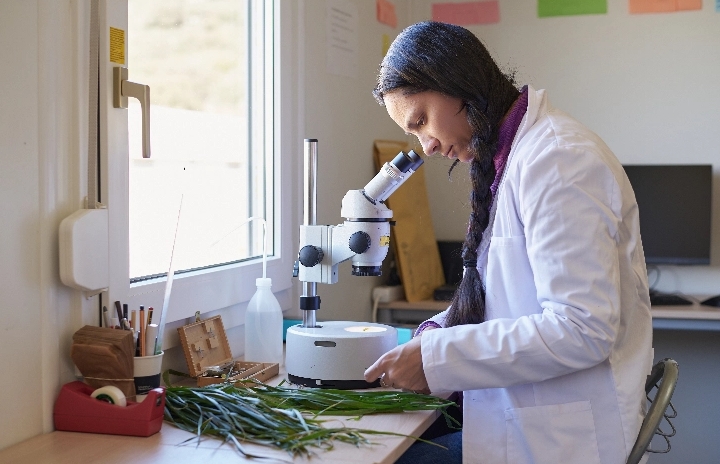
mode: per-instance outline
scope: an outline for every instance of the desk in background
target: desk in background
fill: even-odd
[[[711,307],[693,303],[692,305],[680,306],[661,306],[652,308],[653,328],[658,329],[720,331],[720,308]],[[412,303],[402,300],[378,304],[378,318],[381,323],[392,323],[405,320],[403,313],[416,322],[419,316],[423,320],[447,308],[451,302],[445,301],[426,300]]]

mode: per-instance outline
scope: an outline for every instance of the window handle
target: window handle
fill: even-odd
[[[150,158],[151,154],[150,143],[150,86],[133,82],[128,80],[128,69],[124,67],[113,67],[113,108],[128,108],[128,97],[132,97],[138,99],[141,105],[142,125],[142,152],[143,158]]]

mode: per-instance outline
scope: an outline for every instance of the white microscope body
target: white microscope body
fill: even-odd
[[[367,383],[363,378],[364,371],[386,352],[397,346],[397,330],[390,326],[366,322],[336,321],[316,323],[315,312],[320,308],[320,298],[316,293],[316,283],[333,284],[338,282],[338,264],[352,258],[352,276],[381,276],[381,265],[388,252],[392,211],[383,203],[404,181],[422,165],[423,161],[413,150],[407,154],[400,152],[392,161],[385,164],[377,175],[361,190],[349,190],[342,201],[341,215],[346,220],[340,225],[314,225],[315,193],[316,140],[308,139],[306,143],[306,173],[305,224],[300,226],[300,250],[294,273],[304,284],[303,294],[300,299],[300,307],[303,311],[303,323],[289,328],[286,337],[286,367],[289,380],[295,384],[325,388],[356,389],[380,386],[378,381]]]

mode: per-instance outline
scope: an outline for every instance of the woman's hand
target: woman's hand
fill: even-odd
[[[381,377],[381,385],[388,387],[409,390],[418,393],[430,394],[422,363],[421,337],[416,337],[408,342],[393,349],[382,356],[364,372],[365,381],[372,382]]]

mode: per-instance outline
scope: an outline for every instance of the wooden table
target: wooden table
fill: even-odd
[[[292,458],[288,453],[273,448],[255,445],[244,445],[248,452],[271,457],[275,459],[252,460],[244,458],[233,446],[212,438],[203,438],[199,443],[191,433],[181,430],[164,421],[160,432],[149,437],[136,437],[57,431],[35,437],[0,451],[0,463],[27,464],[47,463],[62,464],[136,464],[140,463],[167,464],[187,463],[202,464],[210,462],[237,463],[247,462],[267,464],[285,462],[347,464],[354,463],[363,464],[376,463],[391,464],[413,443],[413,439],[405,437],[374,435],[366,435],[373,444],[358,447],[348,444],[336,442],[333,451],[314,450],[316,454],[310,458]],[[403,413],[366,416],[359,420],[346,417],[321,417],[331,427],[342,426],[392,432],[412,436],[420,436],[440,415],[435,410]],[[267,383],[276,384],[286,376],[283,369],[279,375]]]
[[[311,459],[299,458],[292,460],[286,452],[267,447],[246,445],[246,450],[265,456],[271,456],[276,459],[251,460],[243,458],[232,446],[210,438],[204,439],[199,443],[195,440],[185,442],[194,435],[180,430],[165,421],[160,432],[147,438],[57,431],[35,437],[0,451],[0,462],[18,464],[54,463],[59,464],[89,464],[96,463],[119,464],[138,463],[173,464],[189,462],[200,464],[209,462],[238,463],[242,462],[263,463],[296,462],[346,464],[393,463],[414,441],[408,438],[380,436],[367,436],[375,444],[358,447],[338,442],[331,452],[318,451]],[[424,411],[410,413],[367,416],[359,421],[341,419],[342,423],[350,427],[384,430],[419,436],[437,418],[437,413]]]

